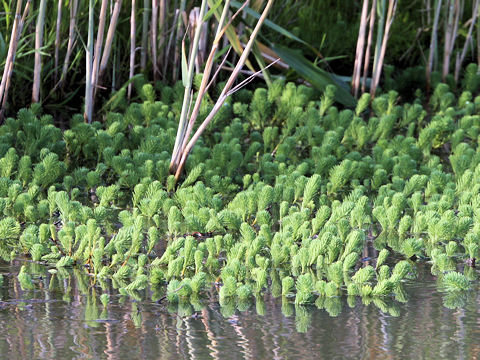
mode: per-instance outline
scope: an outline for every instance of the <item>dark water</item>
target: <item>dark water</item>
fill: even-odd
[[[48,273],[41,265],[29,264],[36,284],[35,290],[22,291],[16,277],[20,263],[0,266],[0,271],[5,277],[0,293],[0,359],[475,359],[480,358],[480,296],[477,288],[461,297],[446,297],[437,291],[435,280],[426,269],[420,269],[419,278],[413,283],[405,285],[405,303],[390,299],[363,304],[360,299],[331,299],[317,301],[316,306],[296,308],[291,302],[266,296],[250,304],[220,304],[208,300],[174,306],[151,300],[162,298],[162,293],[136,294],[136,300],[130,296],[118,294],[110,284],[94,284],[79,272]],[[101,293],[110,293],[110,302],[105,310],[100,300]]]

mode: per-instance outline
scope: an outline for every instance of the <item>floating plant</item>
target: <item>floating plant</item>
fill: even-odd
[[[51,116],[42,114],[39,105],[19,111],[16,118],[8,118],[0,128],[0,256],[5,262],[23,256],[51,266],[59,280],[70,267],[89,276],[82,277],[85,289],[91,284],[104,290],[100,298],[104,307],[110,300],[102,284],[109,278],[122,296],[137,298],[147,288],[187,314],[192,311],[189,300],[199,305],[204,294],[215,289],[225,315],[247,307],[255,297],[259,314],[262,310],[261,298],[266,291],[281,297],[284,314],[293,314],[290,302],[295,298],[298,328],[304,329],[309,320],[302,304],[315,304],[335,316],[342,310],[337,297],[348,294],[349,304],[358,296],[393,314],[399,313],[389,301],[391,294],[400,302],[407,301],[402,282],[415,276],[416,261],[427,261],[447,292],[467,290],[475,279],[465,265],[464,274],[456,272],[459,262],[474,266],[479,255],[480,161],[478,142],[480,131],[480,98],[464,91],[457,100],[448,85],[439,84],[425,109],[418,98],[411,104],[399,104],[393,91],[370,100],[370,95],[362,95],[355,111],[337,108],[333,103],[335,89],[330,86],[319,101],[310,88],[276,80],[269,89],[243,90],[231,95],[187,158],[184,178],[177,183],[168,170],[182,98],[181,87],[163,87],[161,102],[150,85],[144,85],[145,104],[132,103],[119,114],[113,103],[103,122],[84,123],[81,115],[74,116],[64,133],[55,127]],[[36,288],[29,272],[23,266],[17,278],[24,291]],[[210,104],[202,104],[199,117],[207,115]],[[375,248],[374,255],[365,257],[364,252]]]

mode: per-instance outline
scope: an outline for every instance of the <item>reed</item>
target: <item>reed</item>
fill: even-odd
[[[89,49],[90,2],[57,0],[54,4],[55,14],[42,13],[43,2],[39,1],[25,22],[32,25],[25,26],[18,44],[12,43],[11,32],[19,28],[13,13],[8,11],[3,22],[8,30],[8,47],[5,53],[1,91],[2,115],[7,110],[7,101],[11,109],[38,101],[49,109],[56,109],[60,119],[63,112],[72,112],[77,105],[76,96],[85,90],[85,119],[94,115],[95,101],[103,101],[107,92],[99,94],[99,89],[115,90],[125,88],[127,101],[137,99],[133,91],[134,84],[127,83],[135,78],[135,85],[152,80],[157,90],[160,83],[171,84],[181,78],[182,60],[182,38],[185,42],[187,52],[191,50],[198,22],[202,27],[194,61],[194,74],[202,74],[216,35],[213,19],[220,20],[224,3],[213,0],[206,1],[214,16],[206,20],[200,19],[194,2],[158,0],[136,2],[135,25],[132,29],[131,8],[119,0],[93,2],[93,50]],[[251,53],[244,63],[249,70],[241,69],[240,73],[249,75],[256,74],[271,87],[278,76],[285,76],[304,77],[306,81],[323,91],[329,83],[337,86],[336,100],[341,99],[346,106],[354,106],[353,99],[341,85],[344,80],[334,76],[332,81],[327,80],[332,77],[325,70],[353,62],[352,91],[357,96],[367,90],[367,81],[372,77],[371,85],[379,87],[384,62],[390,62],[391,51],[398,52],[399,45],[390,41],[397,38],[390,25],[396,12],[409,10],[420,13],[419,4],[399,5],[388,21],[391,1],[381,0],[364,1],[358,8],[351,5],[337,5],[341,16],[351,6],[359,21],[359,33],[355,35],[358,48],[346,53],[347,59],[340,64],[333,53],[321,54],[333,47],[330,43],[338,35],[327,32],[321,49],[316,49],[304,41],[311,36],[304,31],[294,34],[286,29],[290,19],[284,15],[292,9],[298,9],[303,20],[313,8],[312,1],[301,5],[290,0],[272,5],[275,23],[270,20],[266,22],[265,37],[253,43]],[[458,80],[464,63],[472,56],[478,56],[479,41],[477,0],[470,2],[462,0],[420,2],[427,10],[424,15],[412,16],[411,21],[429,31],[417,31],[414,44],[406,51],[410,54],[422,52],[424,44],[429,40],[429,53],[425,59],[427,87],[431,88],[431,72],[440,71],[444,81]],[[234,52],[230,53],[213,84],[219,79],[226,80],[229,74],[223,70],[232,71],[243,50],[255,22],[261,15],[256,12],[266,1],[254,1],[226,30],[220,48],[231,46]],[[266,66],[277,58],[274,48],[284,57],[272,73],[266,71]],[[32,95],[16,94],[10,98],[5,96],[5,90],[13,91],[32,87]],[[299,46],[305,54],[281,49],[282,41],[291,48]],[[243,4],[233,0],[229,3],[234,10]],[[394,23],[407,21],[399,15]],[[392,87],[392,80],[387,78],[386,87]],[[216,73],[218,64],[213,64],[211,72]],[[477,46],[473,46],[475,35],[477,27]],[[382,55],[382,48],[388,44],[388,50]],[[132,42],[132,30],[138,37]],[[8,80],[8,74],[19,81]],[[132,64],[132,45],[135,52]],[[302,29],[297,20],[291,20]],[[336,61],[333,67],[327,61]],[[97,31],[104,29],[101,37]],[[93,63],[87,66],[87,58]],[[344,44],[352,42],[345,38]]]
[[[387,6],[387,0],[378,0],[378,13],[379,11],[378,18],[377,29],[375,49],[374,55],[373,66],[373,70],[372,77],[378,67],[378,64],[381,50],[382,40],[384,36],[385,26],[385,17]]]
[[[70,60],[76,41],[77,13],[78,15],[79,0],[72,0],[70,3],[70,13],[69,28],[68,37],[67,48],[63,64],[61,76],[58,85],[63,88],[67,74],[70,64]]]
[[[172,77],[174,81],[178,81],[179,77],[179,73],[181,68],[180,63],[181,43],[182,31],[183,15],[185,12],[186,4],[186,0],[181,0],[180,5],[179,11],[173,22],[175,24],[176,22],[175,37],[175,47],[174,52],[173,71],[173,75]],[[196,28],[192,27],[192,30]]]
[[[140,66],[142,71],[146,71],[147,61],[148,42],[149,22],[149,18],[150,4],[149,0],[144,0],[143,9],[142,33],[141,50]]]
[[[101,5],[99,16],[99,21],[97,30],[97,34],[95,42],[94,50],[92,56],[92,61],[90,78],[87,78],[87,81],[90,82],[88,95],[87,93],[85,101],[86,112],[86,121],[90,123],[92,121],[94,102],[95,95],[98,84],[99,70],[103,47],[105,24],[106,24],[107,10],[108,0],[102,0]],[[92,26],[92,37],[93,35],[93,23]]]
[[[168,4],[168,0],[160,0],[159,9],[159,37],[158,42],[159,56],[158,54],[159,62],[159,68],[162,68],[164,61],[164,49],[167,36],[166,37],[167,29],[167,20]]]
[[[377,4],[377,0],[373,0],[371,7],[369,23],[369,30],[368,34],[367,45],[365,53],[365,58],[363,72],[362,89],[362,93],[366,93],[366,82],[367,84],[368,71],[370,63],[370,54],[373,37]]]
[[[57,84],[59,79],[58,80],[59,61],[60,61],[59,57],[61,38],[61,27],[62,23],[63,5],[63,0],[58,0],[57,11],[57,16],[55,32],[55,41],[54,64],[54,83]]]
[[[114,4],[108,28],[107,35],[105,41],[105,46],[102,53],[98,75],[97,87],[99,82],[102,78],[106,71],[111,53],[114,41],[115,32],[116,32],[122,4],[122,0],[116,0]]]
[[[380,78],[386,51],[388,39],[390,34],[390,30],[395,17],[395,15],[397,4],[397,0],[389,0],[389,4],[387,14],[385,28],[383,34],[380,51],[378,57],[376,56],[377,61],[374,65],[371,88],[370,91],[372,98],[375,96],[375,93],[380,81]]]
[[[178,161],[177,159],[179,152],[180,146],[184,138],[184,134],[186,127],[186,123],[190,107],[192,92],[194,69],[194,63],[198,49],[198,44],[200,37],[201,28],[199,25],[196,29],[189,60],[187,65],[186,60],[185,47],[183,46],[183,55],[182,63],[186,63],[182,72],[183,84],[185,88],[182,109],[179,121],[177,135],[172,153],[172,160],[170,166],[171,171],[176,171]],[[200,9],[200,16],[202,20],[206,13],[206,0],[203,0]],[[186,66],[188,66],[188,70],[184,70]]]
[[[360,17],[360,22],[352,81],[352,94],[358,99],[360,87],[364,93],[366,89],[367,79],[370,64],[370,54],[373,37],[374,26],[376,21],[377,1],[373,0],[369,11],[369,0],[364,0]],[[373,98],[379,84],[391,28],[395,15],[397,5],[397,1],[393,0],[389,0],[388,10],[385,19],[386,0],[382,0],[378,5],[380,10],[380,15],[378,19],[375,52],[372,73],[372,80],[370,86],[370,93]],[[367,34],[367,23],[369,23],[368,28],[368,37]],[[363,79],[361,83],[362,75],[363,68]]]
[[[153,72],[153,76],[155,82],[158,78],[159,72],[158,68],[157,47],[157,34],[158,28],[157,24],[158,20],[159,0],[152,0],[152,5],[151,9],[152,9],[151,32],[151,50],[152,56]]]
[[[43,44],[44,27],[45,23],[45,15],[47,2],[45,0],[40,1],[38,17],[36,26],[35,47],[35,53],[34,74],[32,96],[32,102],[34,103],[39,102],[40,98],[40,90],[42,70],[42,57],[41,52]]]
[[[85,98],[85,107],[84,118],[87,123],[91,123],[92,113],[93,112],[92,105],[93,92],[92,88],[93,66],[94,39],[94,1],[90,0],[89,3],[88,33],[86,53],[86,75]]]
[[[22,1],[18,0],[15,15],[14,21],[10,38],[10,42],[9,46],[2,79],[0,85],[0,102],[1,106],[0,111],[0,121],[3,121],[3,116],[5,99],[8,92],[7,84],[7,80],[11,67],[13,67],[14,59],[14,53],[18,44],[17,40],[21,19]]]
[[[461,7],[460,0],[447,0],[446,7],[447,7],[446,12],[447,12],[444,45],[443,63],[442,70],[442,77],[443,81],[445,81],[450,69],[450,60],[455,46],[455,42],[457,37]]]
[[[131,4],[130,27],[130,60],[129,81],[127,97],[129,101],[131,99],[132,89],[133,83],[132,85],[132,80],[135,73],[135,64],[136,42],[136,32],[137,28],[136,23],[136,0],[132,0]]]
[[[12,29],[10,41],[2,79],[0,85],[0,123],[3,122],[5,107],[14,67],[16,53],[22,32],[23,28],[31,6],[31,0],[28,0],[26,4],[22,16],[21,13],[23,0],[17,0],[17,4],[14,21]]]
[[[471,45],[473,49],[472,38],[472,32],[476,24],[478,28],[477,20],[478,22],[479,8],[480,0],[475,0],[475,3],[473,7],[472,13],[472,17],[470,21],[470,25],[468,31],[463,48],[462,49],[461,53],[457,54],[455,65],[455,72],[454,74],[455,82],[458,82],[461,68],[466,56],[468,49]]]
[[[213,65],[213,59],[218,49],[219,43],[224,31],[224,25],[229,8],[230,0],[227,0],[217,27],[216,40],[214,43],[202,77],[202,82],[199,89],[194,107],[189,120],[186,130],[184,130],[190,106],[188,103],[188,109],[182,107],[182,115],[185,109],[185,117],[180,119],[179,130],[177,134],[176,145],[172,153],[171,170],[175,170],[177,169],[181,154],[185,147],[186,142],[189,138],[194,124],[199,112],[203,97],[206,92],[208,83]],[[193,78],[194,63],[196,56],[195,50],[192,50],[187,77],[186,80],[191,82]],[[201,30],[201,23],[198,23],[196,28],[198,35]],[[199,15],[203,17],[201,11]],[[187,106],[185,102],[183,106]]]
[[[357,43],[356,53],[355,57],[354,70],[352,78],[352,92],[355,98],[357,98],[360,87],[360,83],[361,69],[363,64],[364,58],[364,50],[366,33],[367,21],[367,14],[368,10],[369,2],[368,0],[364,0],[363,2],[360,22],[360,26]]]
[[[191,125],[186,133],[181,132],[183,138],[180,143],[184,145],[179,150],[175,148],[172,157],[173,169],[175,173],[175,179],[178,181],[182,173],[185,162],[188,155],[200,136],[213,118],[224,104],[227,97],[231,95],[240,89],[251,80],[251,77],[245,81],[234,87],[233,85],[246,61],[251,50],[256,37],[273,3],[273,0],[269,0],[266,5],[263,12],[254,29],[232,73],[228,79],[212,110],[190,139],[190,132],[193,128],[193,123],[195,122],[197,114],[191,113],[196,117],[191,117],[190,121]],[[214,56],[216,52],[216,47],[220,41],[221,36],[217,36],[213,47],[207,61],[207,68],[211,69]],[[222,34],[224,31],[217,31],[218,35]],[[200,100],[200,102],[203,97],[203,93]],[[194,56],[191,60],[193,62]]]
[[[438,46],[437,41],[438,26],[440,17],[440,13],[442,6],[442,0],[435,0],[436,7],[434,5],[435,13],[433,20],[433,25],[431,33],[431,38],[430,43],[428,60],[426,68],[426,78],[427,92],[430,92],[431,82],[431,76],[433,69],[434,61]]]

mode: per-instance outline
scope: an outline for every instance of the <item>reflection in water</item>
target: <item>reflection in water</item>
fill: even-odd
[[[395,299],[318,298],[314,307],[294,306],[288,298],[257,297],[255,303],[228,301],[221,304],[212,301],[217,294],[208,294],[209,299],[193,299],[187,303],[169,304],[155,301],[163,297],[162,290],[131,294],[119,294],[115,289],[116,284],[98,283],[93,286],[93,280],[79,271],[48,273],[44,267],[31,263],[27,265],[30,274],[36,283],[35,290],[22,290],[16,275],[21,263],[0,266],[5,281],[0,289],[0,356],[6,359],[67,359],[76,358],[99,359],[359,359],[431,359],[476,358],[480,352],[480,315],[478,290],[459,296],[443,296],[436,291],[434,278],[421,269],[417,281],[405,286],[405,292]],[[106,308],[102,303],[101,294],[109,294],[110,300]]]

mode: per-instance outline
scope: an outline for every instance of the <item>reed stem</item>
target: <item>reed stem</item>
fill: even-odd
[[[130,31],[130,65],[129,80],[130,82],[128,86],[127,97],[129,101],[131,99],[132,87],[133,85],[131,81],[134,75],[135,71],[135,54],[136,48],[135,50],[136,44],[136,0],[132,0],[131,4]]]
[[[174,31],[170,31],[170,35],[164,53],[164,62],[163,73],[166,74],[168,68],[170,56],[170,51],[172,46],[173,40],[175,36],[175,32]],[[175,12],[173,23],[177,23],[177,19],[181,18],[182,14],[180,13],[179,9],[176,9]]]
[[[454,76],[456,82],[458,82],[460,73],[461,67],[465,59],[466,55],[469,45],[472,40],[472,36],[473,30],[477,22],[478,18],[478,13],[480,0],[475,0],[475,2],[472,13],[472,17],[468,32],[465,41],[461,54],[457,55],[456,61],[455,72]]]
[[[160,0],[159,9],[159,30],[158,53],[158,64],[159,70],[163,66],[164,53],[164,48],[166,36],[167,14],[167,0]]]
[[[450,60],[454,47],[456,36],[458,29],[458,20],[460,8],[459,0],[451,0],[447,5],[447,21],[445,33],[444,54],[443,61],[442,74],[442,78],[445,82],[450,68]]]
[[[56,29],[55,45],[54,66],[54,83],[57,84],[58,82],[59,59],[59,54],[61,38],[61,30],[62,16],[63,4],[63,0],[58,0],[57,14]]]
[[[14,23],[12,29],[11,37],[5,65],[4,71],[0,85],[0,123],[3,122],[5,107],[14,67],[16,53],[20,38],[27,15],[28,15],[32,0],[28,0],[25,6],[22,17],[20,16],[23,2],[22,0],[18,0],[16,10]]]
[[[212,110],[196,131],[186,146],[182,153],[181,158],[175,173],[176,182],[180,177],[188,155],[199,138],[208,125],[223,105],[227,98],[229,96],[240,88],[238,86],[232,89],[234,83],[245,63],[260,29],[264,22],[273,4],[273,0],[268,0],[263,12],[258,21],[250,37],[248,42],[243,51],[232,73],[226,83]]]
[[[105,45],[100,64],[97,84],[101,80],[106,70],[111,52],[115,34],[121,9],[122,0],[115,0],[115,2],[112,13],[107,33],[107,36],[105,41]]]
[[[186,0],[181,0],[179,12],[179,16],[177,18],[176,29],[175,34],[176,32],[175,38],[176,36],[175,45],[174,56],[173,77],[173,81],[177,81],[178,80],[179,68],[180,49],[182,34],[182,15],[185,11],[186,5]]]
[[[40,94],[40,86],[41,76],[42,62],[41,49],[43,45],[43,41],[45,18],[45,13],[47,4],[46,0],[40,0],[40,4],[39,9],[38,18],[36,26],[35,45],[34,73],[33,85],[32,96],[32,102],[35,103],[39,102]]]
[[[437,35],[440,13],[442,5],[442,0],[436,0],[435,12],[432,29],[431,36],[429,55],[426,71],[426,78],[427,92],[430,92],[431,84],[431,74],[433,70],[433,65],[435,54],[437,50]]]
[[[354,70],[352,78],[352,92],[355,98],[357,98],[359,90],[360,84],[361,69],[363,64],[363,60],[365,43],[366,32],[367,20],[367,14],[368,10],[369,0],[364,0],[362,8],[360,24],[359,32],[357,42],[355,61],[354,66]]]
[[[66,53],[64,61],[61,75],[60,79],[59,84],[62,88],[65,82],[66,75],[68,71],[70,61],[71,53],[72,55],[74,44],[75,46],[76,34],[75,29],[76,29],[79,0],[73,0],[70,4],[70,14],[69,33]]]
[[[7,80],[9,72],[14,60],[14,55],[16,48],[18,44],[16,40],[21,18],[22,0],[18,0],[10,39],[8,51],[6,59],[5,64],[3,75],[0,84],[0,104],[1,102],[0,114],[3,115],[4,107],[6,96],[7,89],[6,88]],[[0,118],[0,121],[3,121],[3,118]]]
[[[158,73],[159,73],[158,69],[157,48],[157,33],[158,11],[159,5],[158,0],[152,0],[152,9],[151,32],[151,47],[152,57],[153,73],[154,81],[156,82],[158,78]]]
[[[362,89],[362,93],[365,93],[366,89],[366,84],[368,75],[368,71],[370,63],[370,55],[372,42],[373,38],[373,34],[375,22],[376,8],[377,4],[377,0],[373,0],[370,15],[369,31],[368,35],[367,46],[365,55],[365,59],[363,71]]]
[[[89,0],[89,10],[88,31],[88,35],[86,53],[86,78],[85,101],[85,108],[84,117],[85,121],[89,123],[91,122],[92,108],[92,81],[93,59],[93,52],[94,42],[93,38],[94,26],[94,0]]]
[[[148,40],[148,35],[149,13],[149,4],[150,4],[149,0],[144,0],[143,16],[142,31],[141,54],[140,66],[142,71],[145,71],[146,67]]]
[[[108,0],[102,0],[98,26],[94,52],[93,56],[92,77],[92,90],[93,88],[92,97],[92,111],[93,109],[93,95],[96,91],[96,89],[98,82],[100,65],[103,49],[104,36],[106,21],[108,2]]]
[[[372,98],[374,97],[379,83],[383,65],[388,40],[390,32],[391,26],[393,22],[396,10],[397,0],[389,0],[389,4],[386,21],[384,35],[382,41],[382,45],[380,50],[380,54],[378,58],[377,66],[375,67],[372,79],[372,84],[370,93]]]
[[[377,7],[379,4],[380,8],[379,21],[377,25],[377,30],[375,50],[374,57],[373,68],[372,73],[376,73],[375,72],[377,68],[381,49],[382,40],[384,36],[385,18],[386,8],[387,8],[386,4],[386,0],[381,0],[381,3],[377,3]]]
[[[172,154],[172,160],[170,166],[172,170],[176,168],[176,155],[180,145],[184,136],[186,121],[188,114],[188,110],[190,106],[192,86],[193,85],[194,65],[195,59],[198,49],[198,45],[200,37],[201,27],[197,27],[194,37],[192,48],[188,65],[188,71],[184,79],[185,83],[184,84],[185,88],[182,109],[176,138],[174,148]],[[200,17],[202,20],[206,13],[207,4],[207,0],[202,0],[200,12]]]
[[[191,114],[187,129],[182,139],[176,159],[178,161],[179,156],[185,149],[187,143],[190,137],[192,130],[200,109],[203,98],[208,88],[208,84],[213,66],[214,61],[213,60],[217,52],[217,50],[224,33],[224,25],[228,12],[230,5],[230,0],[226,0],[222,14],[218,24],[214,42],[208,59],[206,63],[201,83],[193,110]],[[196,25],[201,26],[201,23]]]

